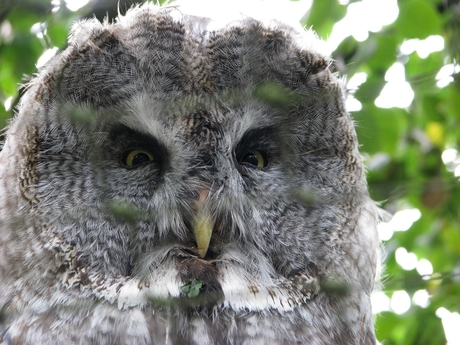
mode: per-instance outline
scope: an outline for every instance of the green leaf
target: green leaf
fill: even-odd
[[[141,214],[140,210],[134,205],[130,203],[122,201],[117,201],[113,200],[107,204],[107,211],[111,214],[122,220],[127,222],[136,220]]]
[[[395,24],[398,34],[405,38],[416,38],[423,39],[431,35],[438,35],[442,34],[442,20],[435,8],[434,5],[424,0],[411,0],[407,1],[400,1],[399,4],[400,12]]]
[[[352,114],[357,124],[357,130],[359,142],[362,146],[361,150],[368,153],[385,152],[391,154],[395,151],[401,137],[406,130],[407,126],[407,111],[398,108],[382,109],[368,104],[360,111]]]
[[[283,106],[288,104],[294,101],[294,97],[289,90],[278,84],[270,82],[267,82],[255,88],[253,92],[253,96],[258,99],[271,103],[274,106]]]
[[[381,70],[387,70],[396,60],[398,43],[400,43],[397,38],[393,35],[384,33],[379,35],[371,34],[368,40],[375,41],[375,49],[367,62],[369,67],[378,71]],[[365,46],[365,44],[362,45]]]
[[[346,14],[347,6],[337,6],[337,0],[323,0],[319,1],[314,1],[312,6],[307,14],[307,19],[302,21],[302,24],[309,28],[312,27],[317,33],[321,38],[325,39],[331,34],[333,26],[336,22],[342,19]]]
[[[182,285],[180,289],[182,293],[184,293],[187,297],[192,298],[197,297],[200,293],[203,287],[204,287],[204,283],[201,279],[197,278],[193,278],[186,281],[188,282],[183,285]]]

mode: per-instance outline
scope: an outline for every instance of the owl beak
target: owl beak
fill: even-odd
[[[191,225],[194,233],[195,239],[198,249],[198,253],[201,258],[204,258],[207,252],[215,223],[212,216],[211,216],[209,208],[205,202],[205,201],[210,191],[202,189],[199,192],[199,196],[197,200],[196,199],[197,212],[191,221]]]

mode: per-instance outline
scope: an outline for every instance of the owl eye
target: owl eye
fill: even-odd
[[[154,157],[148,152],[143,150],[135,149],[137,150],[133,150],[126,152],[123,159],[123,163],[128,166],[135,166],[154,161]]]
[[[254,150],[247,153],[242,157],[241,162],[241,163],[259,168],[263,168],[267,166],[268,161],[267,163],[266,154],[262,151]]]

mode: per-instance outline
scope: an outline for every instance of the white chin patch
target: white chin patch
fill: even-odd
[[[262,284],[255,279],[249,280],[234,272],[225,271],[221,282],[224,298],[218,306],[232,309],[237,312],[246,310],[261,311],[274,309],[283,312],[289,312],[306,303],[314,297],[319,291],[319,284],[317,278],[299,274],[291,279],[280,277],[272,280],[270,284]],[[142,281],[138,279],[129,277],[103,282],[99,281],[99,286],[92,286],[92,292],[96,297],[117,305],[120,310],[136,307],[143,307],[149,304],[154,303],[181,305],[188,297],[181,293],[180,289],[182,282],[178,281],[178,272],[174,270],[167,270],[163,276],[157,276],[149,281]]]
[[[309,277],[305,275],[293,277],[293,279],[288,279],[284,277],[280,277],[273,279],[272,284],[261,284],[256,281],[244,281],[237,275],[227,272],[225,279],[222,283],[222,287],[225,297],[223,305],[236,311],[249,310],[259,311],[275,309],[281,312],[286,312],[291,311],[312,299],[319,292],[319,285],[317,278]]]

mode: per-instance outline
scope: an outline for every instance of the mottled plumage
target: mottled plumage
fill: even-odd
[[[301,33],[281,23],[264,24],[248,17],[208,31],[211,20],[184,14],[180,8],[145,5],[132,9],[112,23],[91,20],[75,23],[66,49],[50,61],[27,86],[0,156],[0,301],[4,332],[0,336],[1,344],[375,344],[370,298],[377,273],[379,244],[376,229],[379,211],[369,196],[353,123],[344,106],[344,84],[331,70],[332,60],[315,49],[320,44],[312,32]]]

